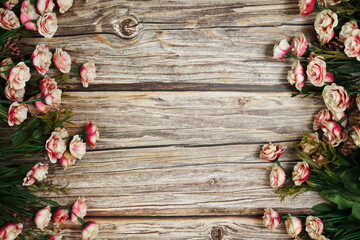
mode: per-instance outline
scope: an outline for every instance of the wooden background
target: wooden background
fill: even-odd
[[[100,128],[100,140],[96,149],[89,150],[86,156],[74,166],[64,171],[59,167],[49,178],[58,183],[70,182],[70,196],[51,196],[61,203],[70,204],[80,196],[86,197],[89,209],[88,218],[101,223],[101,230],[97,239],[259,239],[289,239],[283,225],[272,234],[262,226],[261,216],[265,207],[272,207],[284,214],[291,213],[308,212],[310,207],[323,200],[314,193],[307,193],[281,203],[270,187],[268,181],[271,164],[258,158],[260,146],[269,141],[285,144],[289,150],[281,159],[290,170],[294,164],[292,145],[301,137],[301,130],[310,130],[312,115],[323,107],[321,99],[307,98],[291,98],[286,76],[290,63],[272,60],[273,44],[285,37],[294,37],[301,32],[311,33],[313,15],[303,19],[298,16],[298,0],[125,0],[76,0],[69,12],[59,16],[59,30],[53,39],[34,38],[23,41],[30,50],[38,43],[46,43],[50,48],[61,47],[71,54],[75,67],[86,61],[94,61],[98,68],[98,79],[86,89],[82,88],[77,76],[72,76],[74,83],[62,86],[67,96],[63,103],[73,109],[75,126],[71,131],[76,131],[90,119]],[[62,228],[64,239],[78,239],[80,229],[68,223]]]

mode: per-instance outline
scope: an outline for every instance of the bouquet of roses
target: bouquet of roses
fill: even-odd
[[[301,0],[299,4],[301,16],[305,16],[314,12],[318,12],[315,19],[314,26],[318,41],[310,44],[303,33],[294,39],[290,45],[286,38],[274,46],[274,59],[292,59],[293,63],[287,77],[288,81],[298,92],[292,95],[321,95],[327,108],[314,115],[313,129],[317,132],[311,133],[303,133],[302,141],[295,146],[298,162],[291,173],[287,173],[278,159],[286,149],[282,145],[269,143],[263,146],[259,157],[275,163],[270,174],[270,184],[283,200],[287,196],[294,195],[308,191],[317,191],[329,202],[316,205],[312,209],[315,214],[308,216],[282,216],[272,208],[267,208],[263,217],[264,223],[271,231],[284,219],[288,234],[295,239],[333,239],[340,240],[360,239],[360,84],[360,31],[359,27],[360,19],[360,3],[355,0]],[[305,222],[305,228],[301,225]]]

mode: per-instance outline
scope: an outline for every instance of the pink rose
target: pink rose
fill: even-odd
[[[276,59],[284,59],[286,58],[286,54],[291,50],[291,46],[290,45],[287,41],[287,39],[284,39],[279,42],[279,43],[274,46],[273,51],[274,53],[273,58]]]
[[[331,83],[333,84],[324,87],[322,94],[325,103],[328,109],[334,112],[343,112],[348,108],[350,104],[350,100],[347,94],[347,91],[342,86],[338,86],[334,83]]]
[[[72,208],[71,221],[75,223],[77,223],[78,222],[77,217],[81,218],[82,219],[86,216],[87,210],[87,206],[85,202],[85,198],[81,197],[81,198],[79,197],[77,201],[73,204]]]
[[[60,128],[58,127],[53,130],[57,132],[58,132],[60,136],[60,137],[64,139],[69,138],[69,134],[65,128]],[[66,139],[65,141],[67,141]]]
[[[327,109],[322,109],[324,110],[320,110],[315,116],[314,114],[313,129],[316,130],[321,129],[322,126],[324,121],[330,121],[332,119],[330,111]]]
[[[307,163],[303,161],[304,162],[298,162],[294,167],[294,169],[292,173],[292,179],[294,182],[294,183],[296,186],[300,186],[303,182],[307,181],[310,175],[310,169],[308,164]]]
[[[310,237],[310,238],[314,239],[318,239],[320,237],[324,230],[324,225],[320,218],[311,216],[308,216],[306,219],[306,229],[305,229]]]
[[[291,45],[292,49],[292,52],[295,56],[300,57],[306,52],[309,42],[307,40],[304,34],[301,34],[293,40]]]
[[[23,186],[30,186],[34,184],[36,180],[37,181],[41,181],[45,179],[46,179],[46,175],[48,172],[48,164],[44,164],[40,162],[36,164],[27,172],[26,176],[23,181]]]
[[[325,123],[324,121],[322,128],[321,128],[324,133],[323,136],[323,140],[328,143],[334,146],[334,147],[338,146],[341,142],[345,141],[347,137],[347,132],[343,130],[341,126],[337,123],[333,121],[326,121]]]
[[[57,209],[54,213],[52,219],[54,223],[58,228],[59,226],[59,225],[63,223],[65,220],[69,218],[69,212],[70,214],[69,210],[61,208],[57,208]]]
[[[76,158],[72,156],[70,152],[67,151],[66,150],[60,160],[60,165],[64,168],[66,168],[75,164],[76,160]]]
[[[273,161],[279,158],[284,152],[286,148],[280,144],[276,144],[268,143],[270,144],[265,144],[262,148],[262,149],[260,153],[260,158],[262,158],[268,161]]]
[[[358,147],[360,147],[360,126],[354,126],[354,128],[353,126],[354,130],[351,134],[351,136],[355,145]]]
[[[96,77],[97,77],[96,72],[96,68],[94,63],[88,62],[84,64],[83,64],[80,70],[80,76],[82,83],[84,87],[88,87],[88,83],[93,82]]]
[[[36,23],[32,22],[28,22],[31,21],[36,20],[39,18],[39,14],[37,14],[34,6],[31,2],[30,0],[26,0],[22,2],[22,3],[20,11],[20,19],[22,24],[25,24],[25,28],[31,30],[35,31],[37,30],[37,26]]]
[[[275,211],[271,208],[266,208],[264,212],[263,218],[263,222],[265,226],[266,227],[271,231],[272,231],[280,224],[281,220],[281,218],[278,212]]]
[[[55,79],[51,78],[46,75],[41,82],[40,81],[39,87],[42,93],[44,93],[50,91],[52,89],[57,88],[57,81],[56,83]]]
[[[96,143],[99,138],[99,132],[97,127],[90,121],[89,121],[87,125],[86,125],[84,129],[86,133],[86,141],[90,146],[94,147]]]
[[[331,111],[332,119],[333,120],[337,122],[338,122],[342,121],[341,125],[344,127],[346,126],[348,121],[347,118],[347,114],[346,116],[345,112],[337,112]]]
[[[299,235],[302,230],[302,224],[300,219],[296,217],[289,216],[285,222],[286,230],[289,235],[293,238],[295,238]]]
[[[60,48],[56,48],[56,50],[53,56],[53,61],[55,66],[63,73],[69,73],[71,69],[71,58],[69,54],[65,51],[64,51]]]
[[[325,83],[326,82],[332,82],[334,81],[334,77],[332,73],[326,71],[326,62],[320,57],[315,56],[307,66],[307,70],[306,72],[309,80],[314,86],[318,87],[322,87]]]
[[[319,141],[318,135],[317,133],[314,133],[310,134],[304,134],[304,136],[301,142],[300,141],[301,148],[302,146],[302,151],[307,154],[312,154],[316,151],[320,144],[320,139]]]
[[[17,90],[16,90],[10,87],[10,84],[7,83],[5,87],[4,92],[6,98],[12,101],[18,102],[22,102],[24,97],[25,91],[25,89],[24,88]]]
[[[44,44],[39,44],[41,45],[37,45],[31,56],[32,58],[32,62],[37,71],[42,75],[45,75],[49,70],[49,68],[51,64],[52,54],[49,50]]]
[[[50,237],[49,235],[49,240],[62,240],[62,237],[64,236],[60,235],[51,235]]]
[[[7,1],[2,3],[5,7],[11,10],[13,7],[19,3],[19,0],[7,0]]]
[[[38,12],[42,15],[44,15],[46,13],[51,13],[54,7],[55,7],[55,3],[54,5],[53,0],[37,0],[37,7],[36,5]]]
[[[308,15],[313,12],[315,7],[316,1],[317,0],[300,0],[299,2],[299,6],[300,14],[303,18],[304,17],[307,15]]]
[[[287,78],[290,84],[293,85],[295,84],[296,89],[300,91],[301,91],[303,86],[304,86],[305,82],[304,70],[299,60],[296,60],[292,65],[291,70],[288,71],[288,75]]]
[[[55,131],[54,131],[46,142],[45,149],[46,147],[47,153],[49,158],[52,163],[56,163],[58,158],[59,160],[63,155],[66,149],[66,145],[64,140],[61,137],[59,132]]]
[[[13,102],[10,106],[8,110],[8,115],[7,113],[8,118],[8,122],[9,126],[18,125],[20,124],[27,118],[28,108],[26,104],[20,104],[17,102]]]
[[[3,72],[8,71],[10,72],[10,71],[12,68],[12,66],[3,66],[4,65],[10,65],[14,64],[11,58],[6,58],[2,60],[0,64],[0,73],[1,71],[0,76],[3,78],[7,80],[9,76],[9,73],[5,73]],[[2,65],[3,67],[1,67]]]
[[[34,221],[36,225],[36,227],[43,231],[45,227],[47,227],[51,219],[51,215],[52,217],[50,206],[48,206],[38,211],[35,217]]]
[[[83,142],[83,139],[80,138],[79,135],[74,135],[73,138],[70,143],[69,146],[70,151],[71,155],[77,159],[80,159],[85,155],[86,151],[86,143]]]
[[[9,30],[16,29],[20,27],[20,23],[19,20],[13,11],[7,9],[1,8],[0,9],[0,27],[4,29]]]
[[[42,113],[46,113],[51,110],[51,106],[46,105],[42,100],[38,100],[40,101],[35,101],[35,105],[37,110]],[[35,98],[41,98],[42,96],[41,92],[40,94],[36,95]],[[32,98],[28,99],[31,100],[32,100]]]
[[[25,64],[24,62],[19,62],[18,64],[13,67],[10,71],[8,81],[10,85],[10,87],[16,90],[19,90],[24,88],[26,84],[26,82],[30,80],[31,77],[30,70]]]
[[[44,92],[43,95],[46,104],[57,109],[58,110],[60,109],[61,99],[62,92],[61,90],[57,88],[53,88],[48,91]]]
[[[280,166],[276,165],[272,168],[270,175],[270,184],[272,188],[277,189],[277,188],[282,186],[284,183],[286,179],[286,174],[285,172]]]
[[[358,29],[358,25],[356,21],[352,20],[351,20],[347,22],[342,26],[339,36],[340,40],[344,42],[344,41],[352,35],[353,30]]]
[[[61,13],[65,13],[73,4],[73,0],[57,0],[57,4],[59,7],[59,12]]]
[[[344,50],[345,54],[349,57],[356,57],[359,62],[360,60],[360,30],[358,29],[356,29],[352,31],[351,36],[350,36],[345,40],[344,45],[345,49]]]
[[[17,238],[17,236],[21,234],[23,230],[23,224],[19,223],[8,223],[0,229],[0,239],[3,240],[13,240]]]
[[[323,44],[328,43],[334,36],[334,29],[338,24],[338,18],[336,13],[328,9],[326,9],[317,14],[314,24],[315,30],[317,32],[319,41]]]
[[[82,232],[82,240],[90,240],[94,239],[97,235],[99,231],[99,227],[98,224],[92,221],[90,223],[89,221],[83,229]]]
[[[38,32],[43,36],[46,38],[52,38],[56,32],[58,28],[56,14],[54,13],[47,13],[44,15],[39,17],[37,21]]]

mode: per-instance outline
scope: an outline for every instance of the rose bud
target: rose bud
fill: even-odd
[[[294,166],[294,170],[292,173],[292,180],[293,180],[295,185],[298,186],[300,186],[303,182],[307,181],[310,175],[310,170],[309,166],[306,162],[302,161],[304,162],[299,162]]]
[[[300,219],[296,217],[289,216],[286,220],[285,222],[286,230],[289,235],[294,238],[298,236],[302,230],[302,224]]]
[[[56,163],[58,158],[59,160],[63,155],[66,149],[66,145],[64,140],[61,137],[59,133],[60,132],[54,131],[46,142],[45,149],[46,147],[47,153],[49,158],[52,163]]]
[[[99,227],[98,224],[92,221],[91,222],[87,222],[86,226],[83,228],[82,233],[82,240],[90,240],[94,239],[97,235],[99,231]]]
[[[80,76],[83,86],[84,87],[88,87],[88,85],[91,81],[92,83],[97,76],[96,73],[96,68],[94,63],[88,62],[84,64],[83,64],[80,70]]]
[[[353,126],[354,130],[351,134],[351,136],[355,145],[358,147],[360,147],[360,127],[358,126],[354,126],[354,128]]]
[[[25,24],[25,28],[31,30],[35,31],[37,30],[37,26],[35,22],[30,22],[38,19],[40,15],[36,13],[36,12],[35,8],[33,4],[30,0],[26,0],[22,2],[20,12],[20,20],[22,24]]]
[[[10,87],[16,90],[19,90],[24,88],[26,84],[26,82],[30,80],[31,77],[30,70],[25,64],[24,62],[19,62],[18,64],[13,67],[10,71],[8,81],[10,85]]]
[[[49,236],[49,239],[47,240],[62,240],[62,237],[64,236],[60,235],[53,235]]]
[[[51,64],[52,54],[47,47],[43,44],[38,44],[40,45],[37,45],[31,56],[32,58],[32,62],[34,66],[39,73],[44,76],[49,70],[49,68]]]
[[[291,49],[291,47],[289,43],[288,44],[287,39],[284,39],[279,42],[279,43],[274,46],[273,51],[274,52],[273,57],[275,59],[285,59],[287,54]]]
[[[325,83],[326,82],[332,82],[333,80],[333,74],[326,71],[326,64],[324,60],[320,57],[314,56],[311,61],[307,66],[307,69],[306,74],[307,72],[308,79],[314,86],[318,87],[322,87]]]
[[[65,51],[64,51],[60,48],[56,48],[56,50],[53,56],[53,61],[55,66],[63,73],[69,73],[71,69],[71,58],[69,54]]]
[[[57,4],[59,8],[59,12],[61,13],[65,13],[73,4],[73,0],[57,0]]]
[[[321,129],[322,126],[324,121],[330,121],[332,119],[330,111],[326,109],[324,109],[320,111],[315,115],[314,114],[313,129],[316,130]]]
[[[300,141],[301,148],[302,146],[302,151],[307,154],[312,154],[316,151],[320,144],[320,139],[319,141],[318,134],[316,133],[311,133],[313,134],[308,134],[304,135],[304,136],[301,142]]]
[[[306,51],[309,43],[306,38],[304,34],[301,34],[293,40],[291,45],[292,51],[293,54],[298,57],[301,57]]]
[[[324,230],[324,225],[320,218],[311,216],[308,216],[306,219],[306,231],[312,240],[313,239],[317,239],[320,237]]]
[[[278,212],[275,211],[271,208],[266,208],[264,214],[262,218],[263,218],[263,222],[265,226],[266,227],[271,231],[272,231],[280,224],[281,220],[281,218]]]
[[[24,88],[17,90],[14,89],[9,86],[11,85],[7,83],[5,86],[4,93],[5,97],[10,100],[16,102],[22,102],[24,97],[25,91],[25,89]]]
[[[75,135],[71,141],[69,145],[69,149],[72,156],[79,160],[85,155],[86,151],[86,143],[83,142],[83,139],[80,138],[79,135]]]
[[[270,144],[265,144],[262,148],[262,149],[260,153],[260,158],[262,158],[268,161],[273,161],[279,158],[284,152],[286,148],[280,144],[276,144],[268,143]]]
[[[317,0],[300,0],[299,2],[299,6],[300,14],[303,18],[304,17],[308,15],[313,12],[315,7],[316,1]]]
[[[20,27],[20,23],[19,20],[13,11],[7,9],[1,8],[0,9],[0,27],[4,29],[9,30],[16,29]]]
[[[55,3],[54,5],[53,0],[37,0],[37,7],[36,5],[38,12],[42,15],[44,15],[46,13],[51,13],[54,7],[55,7]]]
[[[286,179],[286,174],[285,172],[280,166],[276,165],[272,168],[270,175],[270,184],[272,188],[277,189],[277,188],[282,186],[284,183]]]
[[[76,160],[77,159],[73,156],[72,156],[70,152],[67,151],[66,150],[60,160],[60,164],[63,168],[67,169],[66,168],[75,164]]]
[[[291,70],[288,71],[288,75],[287,78],[290,84],[293,85],[295,84],[296,89],[300,91],[301,91],[303,86],[304,86],[305,82],[304,70],[302,66],[301,65],[299,60],[296,60],[292,65]]]
[[[37,21],[38,32],[43,36],[46,38],[52,38],[56,32],[58,28],[56,14],[54,13],[47,13],[44,15],[39,17]]]
[[[347,22],[342,26],[339,36],[340,40],[343,42],[348,38],[352,36],[352,34],[353,30],[358,29],[358,25],[356,21],[352,20],[351,20]]]
[[[9,73],[3,73],[9,71],[10,73],[10,71],[12,68],[12,66],[5,66],[1,67],[3,65],[10,65],[14,64],[11,58],[6,58],[2,60],[0,64],[0,73],[1,71],[0,76],[5,79],[8,80],[9,74]]]
[[[334,29],[338,24],[338,18],[336,13],[328,9],[326,9],[317,14],[314,24],[315,30],[317,32],[320,43],[324,44],[330,42],[330,41],[334,36]]]
[[[15,239],[22,233],[23,229],[23,224],[19,223],[8,223],[0,229],[0,239],[3,240],[13,240]]]
[[[47,227],[51,219],[51,215],[52,217],[50,206],[48,206],[38,211],[35,217],[34,221],[36,225],[36,227],[43,231],[45,227]]]
[[[333,121],[326,121],[325,123],[324,121],[322,128],[321,128],[324,133],[323,136],[323,140],[328,143],[334,146],[335,147],[339,145],[340,143],[345,141],[347,137],[347,132],[342,129],[341,125]]]
[[[15,102],[11,104],[8,110],[8,115],[7,113],[8,118],[8,122],[9,126],[18,125],[22,123],[27,117],[28,108],[26,104],[20,104],[17,102]]]
[[[78,221],[77,217],[81,218],[82,219],[86,216],[87,210],[87,206],[85,202],[85,198],[81,197],[81,198],[79,197],[77,201],[73,204],[72,208],[71,221],[75,223],[79,222]]]
[[[94,147],[96,143],[99,138],[99,132],[97,127],[90,121],[89,121],[87,125],[86,125],[84,129],[86,133],[86,141],[90,146]]]
[[[325,103],[328,109],[334,112],[345,112],[345,110],[349,107],[350,103],[350,98],[349,98],[346,90],[341,86],[337,86],[335,83],[331,83],[333,84],[324,87],[322,94]]]
[[[10,10],[16,5],[19,3],[19,0],[7,0],[7,1],[2,3],[4,6]]]
[[[59,226],[59,225],[63,223],[65,220],[69,218],[69,210],[61,208],[57,208],[57,209],[54,213],[52,219],[54,223],[58,228]]]
[[[359,62],[360,60],[360,30],[358,29],[356,29],[352,31],[351,36],[350,36],[345,40],[344,45],[345,49],[344,50],[345,54],[349,57],[356,57]]]
[[[46,175],[48,172],[48,164],[44,164],[40,162],[36,164],[27,172],[26,176],[23,181],[23,186],[30,186],[34,184],[36,180],[37,181],[41,181],[45,179],[46,179]]]

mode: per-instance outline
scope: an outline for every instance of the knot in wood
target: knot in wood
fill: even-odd
[[[121,37],[126,39],[130,39],[135,37],[139,34],[141,26],[138,19],[135,16],[131,15],[127,15],[113,21],[112,22],[113,27],[117,34]]]
[[[213,240],[222,240],[225,234],[223,228],[219,227],[213,227],[211,231],[211,236]]]

